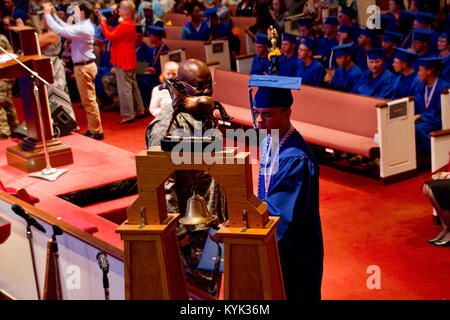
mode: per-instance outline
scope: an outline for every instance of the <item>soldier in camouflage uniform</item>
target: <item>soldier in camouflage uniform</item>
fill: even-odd
[[[206,205],[210,213],[218,217],[217,221],[212,222],[212,226],[227,220],[226,205],[226,196],[224,191],[207,172],[180,170],[170,177],[165,183],[167,207],[168,213],[180,213],[183,217],[186,211],[187,201],[192,195],[194,191],[205,198]],[[177,227],[177,231],[187,282],[205,291],[216,298],[220,288],[220,277],[215,276],[214,272],[196,269],[198,265],[211,225],[186,226],[179,223]],[[179,64],[178,79],[194,86],[197,90],[201,90],[201,95],[212,96],[212,81],[211,74],[205,63],[194,59],[189,59]],[[170,105],[161,111],[155,119],[151,122],[146,131],[146,144],[147,148],[161,145],[160,141],[165,135],[172,117],[174,110]],[[206,119],[200,114],[192,114],[184,112],[180,112],[173,123],[169,133],[171,133],[180,128],[193,135],[195,122],[205,123]]]
[[[12,94],[12,88],[14,84],[14,79],[0,79],[0,139],[5,139],[11,136],[14,130],[19,124],[17,114],[13,103]],[[12,48],[7,38],[2,34],[0,34],[0,46],[6,50],[11,50]]]

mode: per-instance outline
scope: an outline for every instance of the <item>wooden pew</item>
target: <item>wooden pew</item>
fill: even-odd
[[[166,28],[165,34],[166,32],[166,38],[171,39],[182,39],[182,32],[183,26],[180,26],[177,25],[173,26],[164,26],[165,30]]]
[[[160,64],[162,68],[169,61],[173,61],[179,63],[186,60],[186,50],[183,48],[179,49],[177,49],[162,53],[160,56]]]
[[[165,14],[166,22],[167,24],[170,20],[172,26],[183,26],[185,22],[189,20],[191,18],[188,16],[183,14],[177,13],[167,13]]]
[[[241,29],[246,29],[255,24],[256,24],[256,17],[246,17],[236,16],[232,16],[231,19],[233,23],[233,27],[237,27]]]
[[[293,90],[294,103],[292,109],[291,121],[309,143],[332,149],[369,157],[380,157],[380,181],[384,184],[392,183],[398,179],[407,178],[416,174],[416,164],[414,134],[414,105],[411,99],[390,101],[382,99],[347,93],[321,88],[303,85],[299,91]],[[213,98],[223,104],[229,114],[234,117],[231,121],[246,127],[254,127],[249,109],[248,81],[251,76],[235,72],[216,69],[214,78],[213,91]],[[407,134],[396,134],[402,130],[406,130]]]
[[[241,55],[236,57],[236,71],[240,73],[246,74],[250,74],[253,61],[253,60],[256,55],[257,54],[253,53],[251,54],[247,54]]]

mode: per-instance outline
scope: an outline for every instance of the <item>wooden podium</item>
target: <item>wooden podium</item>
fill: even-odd
[[[41,107],[45,137],[42,137],[38,113],[38,105],[33,91],[34,81],[31,77],[31,74],[14,60],[0,64],[0,78],[17,78],[19,82],[25,119],[27,130],[27,137],[17,145],[12,147],[7,148],[6,154],[8,164],[27,172],[33,172],[41,170],[46,167],[44,154],[43,141],[46,141],[50,159],[50,166],[56,167],[73,163],[73,155],[70,147],[53,138],[53,131],[51,123],[51,116],[48,101],[46,85],[40,81],[37,82]],[[49,57],[39,55],[34,28],[28,27],[12,27],[10,31],[12,46],[15,53],[19,56],[18,60],[25,64],[29,68],[40,75],[44,79],[51,84],[54,81],[52,65]]]
[[[191,164],[174,164],[170,152],[161,151],[160,147],[153,147],[136,155],[137,177],[139,196],[126,212],[128,220],[116,230],[125,242],[125,299],[188,299],[183,267],[175,231],[175,223],[179,215],[167,214],[164,183],[176,170],[198,170],[207,172],[226,190],[229,221],[215,234],[224,242],[225,253],[224,278],[224,299],[285,299],[284,287],[275,232],[279,217],[269,217],[267,207],[253,193],[252,177],[249,153],[238,153],[234,147],[215,154],[215,162],[211,164],[205,163],[205,158],[198,164],[198,153],[191,153]],[[247,211],[247,224],[243,220],[243,210]]]

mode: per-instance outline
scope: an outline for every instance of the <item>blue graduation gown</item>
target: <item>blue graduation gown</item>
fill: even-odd
[[[252,66],[250,74],[262,74],[267,73],[268,75],[270,62],[267,56],[261,59],[260,55],[256,55],[253,60]]]
[[[420,81],[418,77],[416,72],[414,72],[409,75],[405,77],[404,75],[400,74],[394,79],[393,86],[393,92],[392,99],[397,99],[405,97],[414,96],[416,91],[416,87],[420,84]]]
[[[366,50],[358,46],[357,46],[355,50],[355,63],[363,72],[367,70],[368,68],[367,63]]]
[[[101,80],[104,75],[112,75],[111,70],[113,66],[110,61],[110,44],[107,40],[105,44],[106,48],[105,52],[101,57],[99,65],[97,68],[97,73],[95,78],[94,81],[96,93],[97,96],[103,96],[106,94],[103,89],[103,85]]]
[[[217,27],[218,28],[213,28],[210,26],[208,26],[209,30],[209,36],[212,36],[212,39],[216,39],[220,38],[229,37],[232,35],[232,25],[228,23],[221,21]]]
[[[381,98],[390,98],[392,94],[393,90],[392,86],[394,81],[394,75],[389,71],[384,69],[380,75],[374,79],[372,77],[372,73],[370,70],[366,70],[362,75],[360,81],[357,91],[357,93],[368,96],[376,97]]]
[[[294,78],[297,67],[298,58],[295,54],[288,58],[284,55],[279,58],[279,75],[282,76],[290,76]]]
[[[309,66],[305,66],[303,60],[298,59],[296,72],[294,76],[302,78],[301,83],[303,84],[315,86],[321,86],[323,78],[325,74],[325,70],[321,63],[317,60],[313,60]]]
[[[331,54],[333,46],[334,47],[338,45],[338,39],[334,38],[330,40],[326,37],[318,39],[317,44],[318,42],[318,51],[315,53],[324,57],[323,64],[326,67],[330,66],[329,65],[329,61]]]
[[[396,76],[399,74],[395,71],[395,70],[393,66],[394,58],[394,54],[389,57],[386,55],[384,55],[384,69],[386,69],[388,70]]]
[[[441,78],[448,83],[450,83],[450,56],[448,56],[444,59],[443,64],[443,69],[441,74]]]
[[[309,146],[298,131],[296,131],[287,138],[280,151],[278,160],[278,170],[274,170],[271,179],[266,201],[268,207],[269,215],[280,217],[276,232],[286,295],[288,300],[317,300],[321,298],[321,285],[323,269],[323,243],[319,209],[319,167]],[[259,179],[258,198],[265,200],[265,185],[263,173],[264,160],[261,155],[262,162]],[[261,146],[267,146],[266,139]]]
[[[425,101],[425,89],[426,83],[421,83],[416,87],[415,100],[415,113],[420,115],[420,119],[416,121],[415,125],[416,137],[416,149],[428,152],[432,151],[431,150],[429,133],[433,131],[442,130],[441,109],[440,91],[449,88],[450,84],[439,78],[427,109]],[[430,95],[432,88],[428,88],[428,94]]]
[[[355,93],[359,84],[359,81],[362,75],[362,70],[356,65],[354,65],[346,72],[344,68],[336,68],[333,76],[331,85],[333,89],[345,92]]]
[[[183,27],[182,32],[182,39],[185,40],[196,40],[205,41],[209,40],[210,30],[208,23],[206,19],[203,19],[201,23],[199,31],[197,31],[190,21],[187,21]]]

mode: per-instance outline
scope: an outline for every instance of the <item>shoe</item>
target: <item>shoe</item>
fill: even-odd
[[[90,137],[96,140],[103,140],[104,138],[104,133],[98,133],[96,134],[92,134]]]
[[[359,155],[355,155],[357,156],[354,156],[348,159],[348,161],[349,165],[354,166],[361,164],[361,163],[363,159],[363,157]]]
[[[432,244],[436,242],[438,242],[445,237],[448,232],[448,231],[444,229],[444,230],[441,231],[437,236],[433,238],[428,240],[429,243]]]
[[[122,119],[122,120],[119,121],[120,124],[132,123],[135,122],[135,117],[133,116],[129,117],[127,117]]]
[[[141,113],[137,113],[135,116],[136,119],[144,119],[146,117],[145,112]]]
[[[436,246],[442,247],[446,247],[450,246],[450,239],[443,241],[437,241],[433,243]]]
[[[82,133],[81,134],[85,136],[90,137],[92,136],[92,134],[88,129],[86,132]]]

